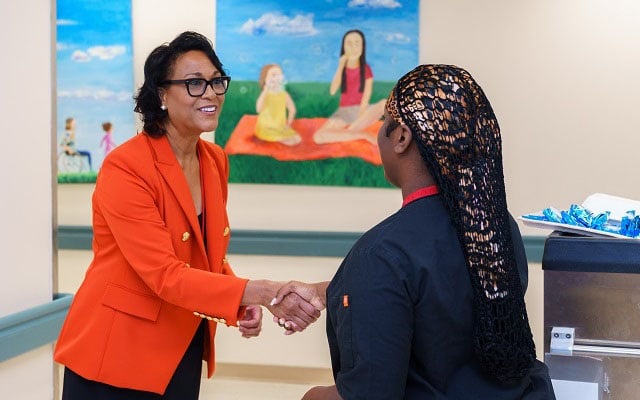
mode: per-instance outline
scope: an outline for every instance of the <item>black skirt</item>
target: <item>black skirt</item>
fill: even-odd
[[[192,400],[197,400],[199,396],[202,367],[202,359],[204,347],[204,340],[206,329],[206,320],[203,320],[196,332],[186,352],[173,375],[164,395],[160,395],[155,393],[117,387],[83,378],[68,368],[65,368],[63,386],[62,400]]]

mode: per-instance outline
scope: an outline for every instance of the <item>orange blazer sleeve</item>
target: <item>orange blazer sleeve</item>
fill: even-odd
[[[235,326],[246,281],[213,266],[208,265],[190,192],[182,171],[165,138],[158,139],[146,138],[155,146],[152,153],[157,157],[150,163],[132,152],[119,152],[103,163],[93,197],[95,247],[116,245],[122,256],[148,288],[163,300],[186,309],[223,318],[231,325]],[[218,175],[219,183],[224,182],[224,188],[207,191],[206,213],[219,217],[206,219],[208,241],[217,243],[210,250],[217,254],[208,258],[224,258],[227,243],[220,244],[228,234],[226,211],[226,182],[228,170],[218,171],[216,163],[202,164],[209,175]]]

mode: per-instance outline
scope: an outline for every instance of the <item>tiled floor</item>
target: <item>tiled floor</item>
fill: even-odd
[[[262,367],[243,365],[232,365],[218,364],[216,375],[211,379],[207,379],[204,375],[201,383],[200,400],[275,400],[300,399],[310,387],[318,385],[329,385],[333,382],[330,370],[308,368]],[[59,387],[56,399],[61,398]],[[60,380],[63,368],[59,368]]]
[[[320,385],[327,385],[332,383],[331,371],[327,370],[306,368],[272,368],[268,371],[260,371],[257,367],[239,365],[235,366],[218,365],[218,371],[212,380],[203,379],[200,400],[240,400],[259,399],[263,400],[276,399],[300,399],[311,386]]]
[[[200,400],[250,400],[260,399],[264,400],[271,399],[301,399],[308,387],[306,385],[271,382],[252,381],[243,379],[231,379],[219,378],[202,384]]]

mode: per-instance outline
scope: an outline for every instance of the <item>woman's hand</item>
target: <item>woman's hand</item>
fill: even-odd
[[[245,313],[242,319],[238,321],[238,326],[241,333],[243,337],[247,338],[256,337],[260,335],[262,324],[262,308],[258,305],[250,305],[246,307]]]
[[[272,304],[278,304],[290,294],[296,294],[314,306],[318,311],[322,311],[326,306],[326,289],[328,285],[328,282],[322,282],[310,284],[297,281],[290,281],[281,287],[277,292]]]
[[[267,280],[249,280],[246,285],[241,301],[241,305],[248,306],[259,304],[267,307],[273,315],[285,321],[290,321],[296,324],[295,331],[300,331],[306,328],[310,324],[316,321],[320,313],[316,306],[311,304],[302,297],[294,293],[276,302],[274,298],[279,289],[285,284],[278,282]]]
[[[311,284],[295,281],[290,281],[281,287],[276,294],[271,304],[276,305],[282,302],[286,302],[292,298],[300,298],[305,302],[312,306],[317,310],[318,314],[326,307],[326,288],[329,282],[322,282]],[[304,330],[304,327],[299,326],[299,322],[296,320],[288,319],[283,317],[279,318],[274,314],[273,321],[285,329],[285,335],[289,335]]]
[[[272,301],[268,308],[274,316],[274,321],[278,321],[279,325],[286,329],[288,334],[295,332],[301,332],[321,315],[320,310],[303,298],[294,293],[292,293],[276,303]]]

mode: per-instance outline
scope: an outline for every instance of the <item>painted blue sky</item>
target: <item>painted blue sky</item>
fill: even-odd
[[[330,82],[336,69],[343,33],[350,29],[359,29],[365,34],[367,63],[371,66],[376,81],[394,81],[418,64],[419,13],[417,0],[308,0],[297,2],[270,0],[237,1],[233,0],[217,0],[216,49],[228,73],[236,80],[257,80],[262,65],[275,62],[281,64],[288,82],[302,82],[307,81]]]
[[[103,157],[103,151],[99,146],[102,135],[101,122],[109,121],[114,124],[114,139],[118,144],[135,134],[135,124],[133,110],[133,69],[131,29],[131,0],[57,0],[57,54],[58,134],[60,138],[64,131],[64,120],[68,117],[74,117],[76,121],[76,137],[79,149],[91,151],[94,161],[94,168],[100,165]]]

